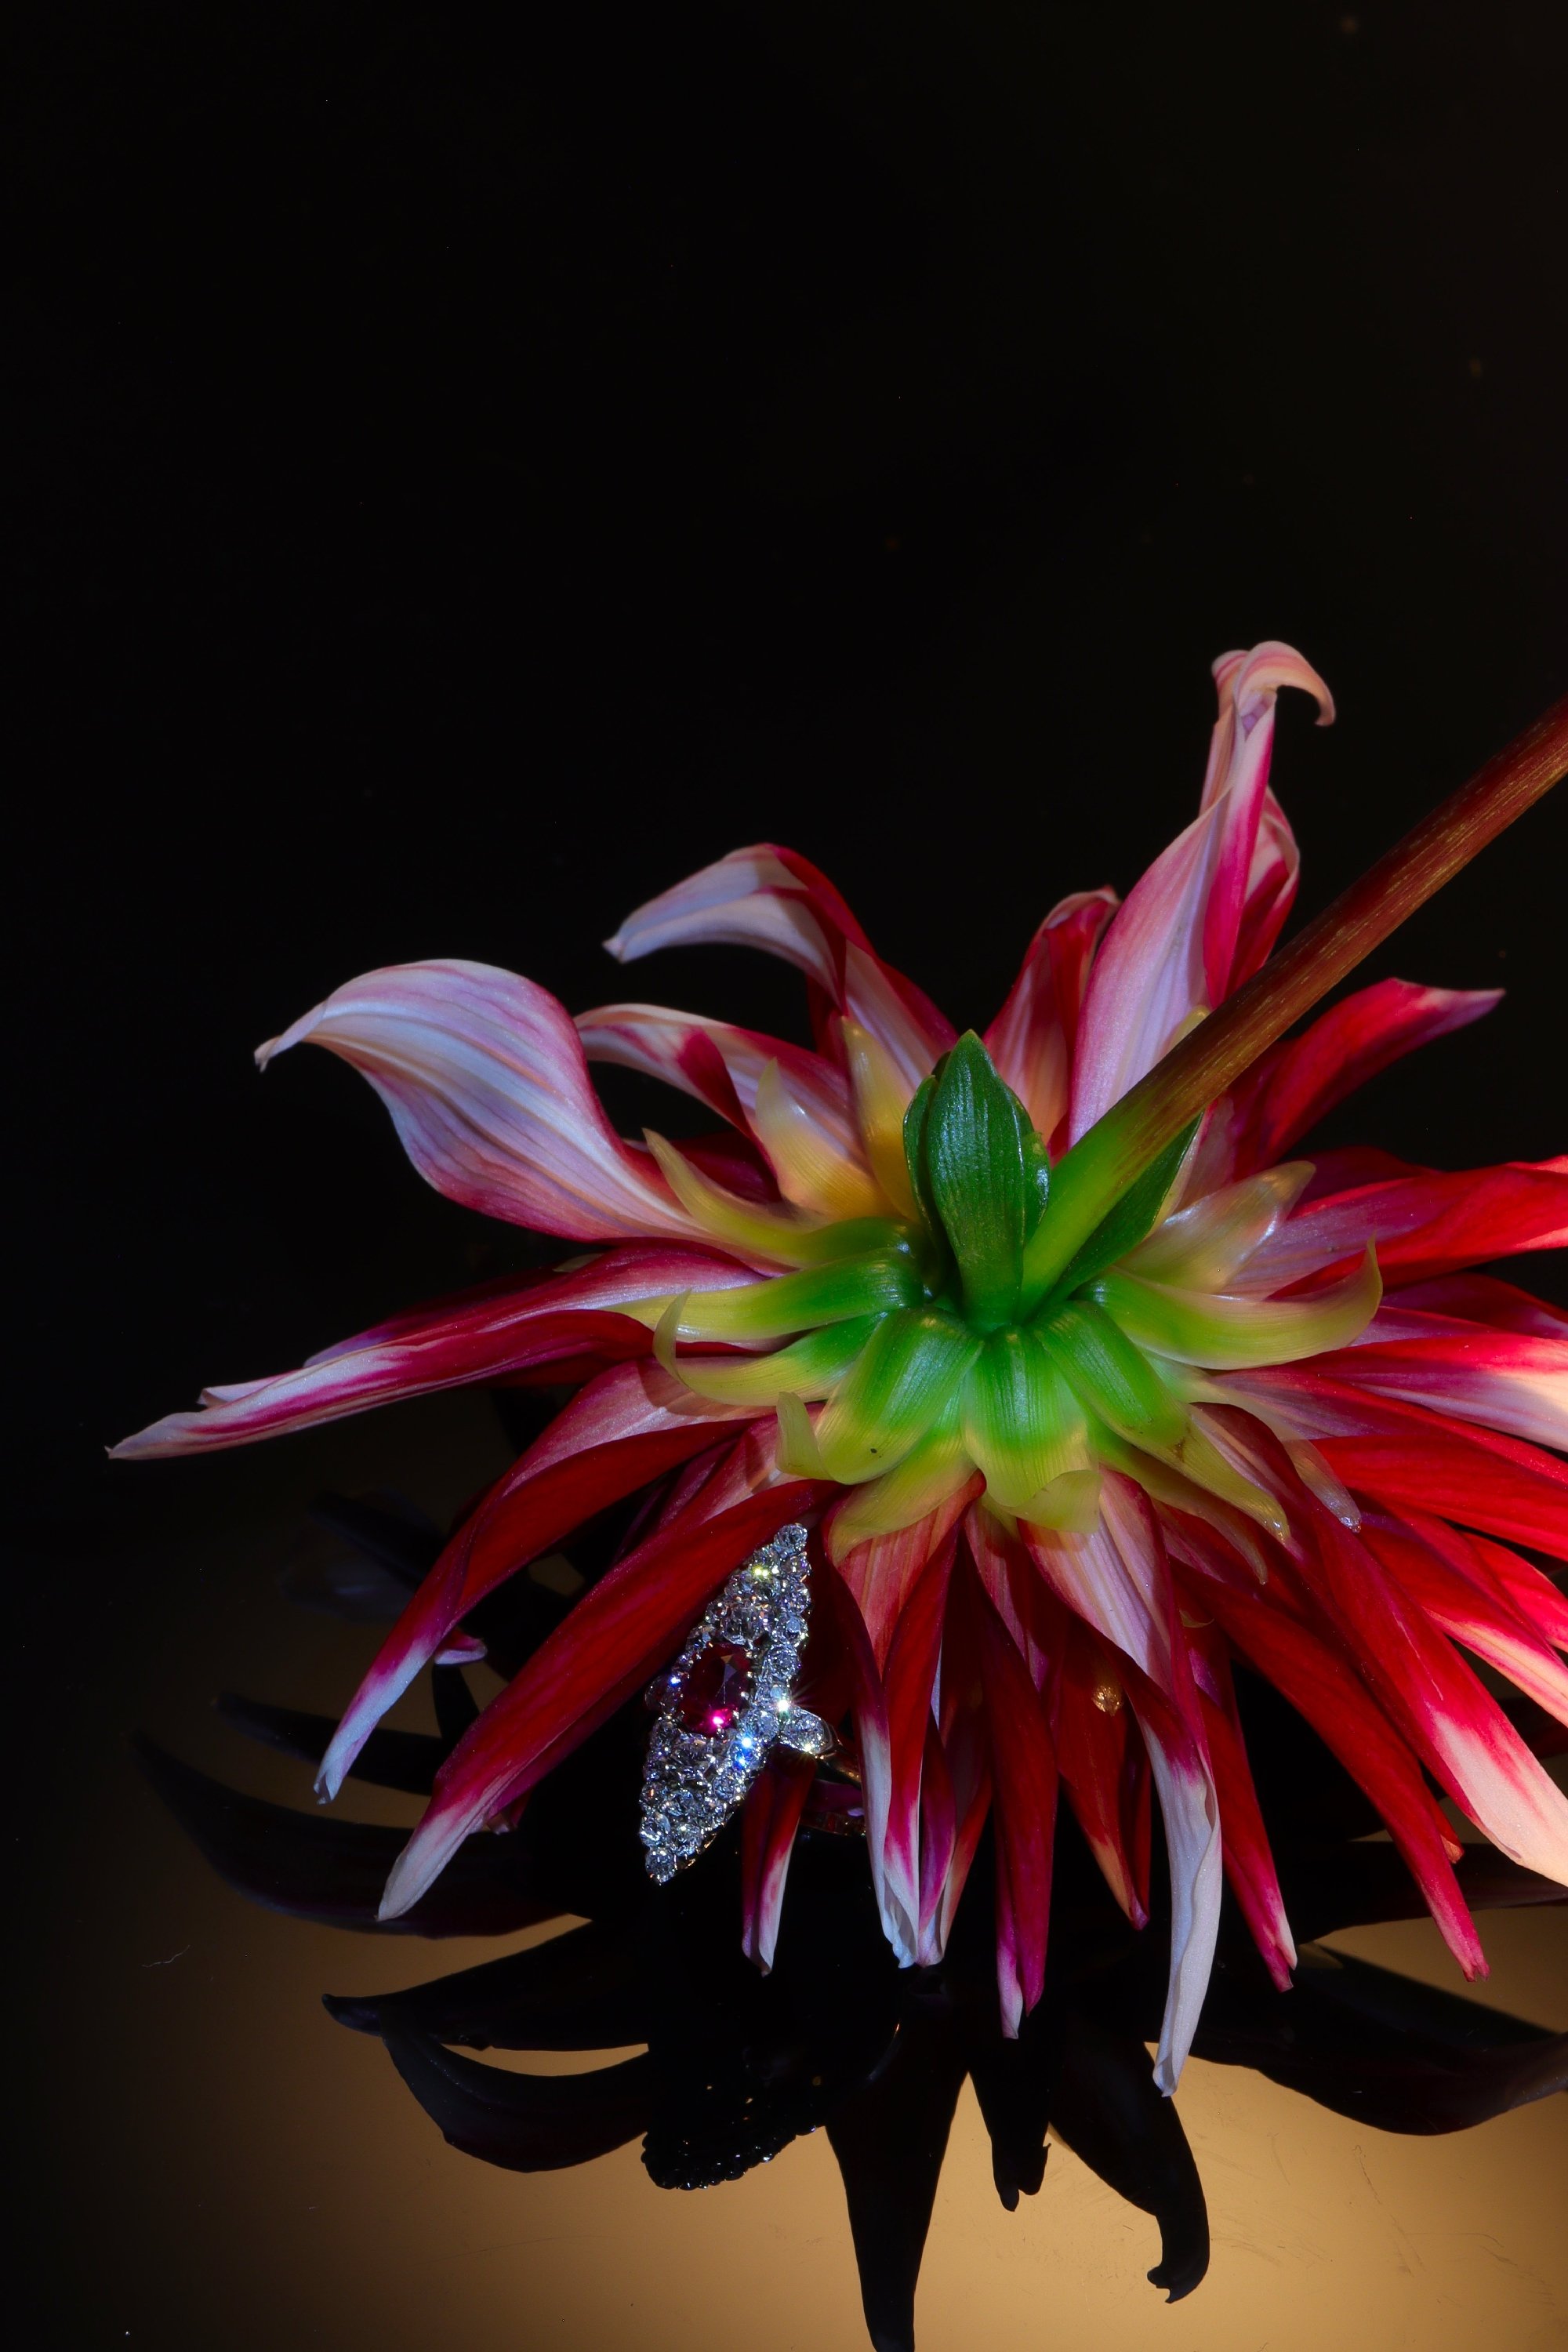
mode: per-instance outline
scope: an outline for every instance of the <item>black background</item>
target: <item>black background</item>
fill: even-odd
[[[1308,912],[1568,685],[1564,110],[1568,18],[1554,2],[1080,7],[1037,0],[479,9],[150,4],[48,9],[13,25],[5,70],[11,709],[20,718],[9,829],[11,1307],[15,1801],[20,1850],[54,1858],[91,1789],[74,1764],[112,1651],[158,1612],[159,1541],[253,1492],[244,1462],[112,1469],[102,1446],[218,1380],[271,1371],[387,1310],[509,1264],[518,1245],[421,1187],[367,1089],[327,1056],[293,1055],[261,1084],[249,1052],[342,979],[381,962],[455,953],[524,969],[576,1008],[629,993],[798,1027],[795,975],[730,951],[684,952],[623,976],[595,946],[634,903],[729,847],[771,836],[825,865],[886,953],[964,1023],[989,1016],[1040,913],[1067,888],[1130,881],[1196,806],[1218,652],[1275,635],[1301,646],[1340,698],[1331,733],[1286,707],[1275,777],[1304,845]],[[1563,810],[1549,803],[1416,921],[1374,968],[1511,992],[1492,1020],[1383,1082],[1337,1129],[1447,1166],[1564,1148]]]

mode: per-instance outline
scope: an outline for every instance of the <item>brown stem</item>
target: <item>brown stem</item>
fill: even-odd
[[[1049,1276],[1068,1263],[1117,1197],[1158,1154],[1292,1024],[1483,848],[1568,772],[1568,697],[1564,697],[1399,842],[1237,992],[1200,1023],[1085,1135],[1055,1172],[1049,1210],[1036,1239],[1049,1245],[1031,1273]]]

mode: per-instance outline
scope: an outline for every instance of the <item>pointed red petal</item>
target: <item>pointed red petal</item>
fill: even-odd
[[[949,1586],[958,1541],[953,1530],[935,1548],[906,1599],[889,1647],[883,1679],[888,1734],[887,1769],[889,1785],[883,1832],[883,1877],[891,1901],[907,1919],[914,1956],[921,1952],[922,1870],[921,1846],[922,1772]],[[868,1785],[868,1834],[871,1812]],[[942,1858],[944,1874],[950,1853]]]
[[[920,1811],[919,1963],[922,1966],[936,1966],[943,1956],[945,1938],[943,1927],[944,1902],[955,1856],[958,1822],[955,1793],[939,1727],[934,1717],[927,1713],[921,1774]]]
[[[1069,1802],[1114,1898],[1135,1927],[1147,1925],[1151,1839],[1150,1780],[1147,1753],[1126,1698],[1118,1660],[1099,1636],[1079,1621],[1074,1620],[1064,1649],[1063,1670],[1057,1688],[1058,1745],[1062,1777]]]
[[[990,1738],[996,1861],[996,1922],[998,1987],[1004,2035],[1016,2039],[1024,2016],[1038,2002],[1044,1989],[1058,1785],[1057,1761],[1043,1705],[1022,1657],[997,1613],[987,1601],[978,1615],[979,1655]]]
[[[617,1311],[629,1304],[695,1289],[731,1287],[755,1278],[748,1270],[711,1251],[634,1244],[607,1253],[585,1269],[506,1277],[414,1310],[319,1353],[300,1369],[273,1378],[209,1389],[197,1411],[173,1414],[112,1449],[115,1458],[146,1458],[249,1443],[439,1389],[478,1381],[501,1381],[525,1370],[571,1364],[588,1352],[605,1362],[647,1354],[651,1342],[646,1327]]]
[[[614,1368],[580,1393],[501,1479],[453,1536],[388,1636],[346,1712],[322,1761],[318,1785],[331,1797],[371,1730],[440,1647],[453,1627],[494,1587],[558,1543],[584,1519],[713,1444],[725,1421],[701,1407],[656,1366],[639,1363]]]
[[[1195,1676],[1203,1706],[1206,1740],[1218,1791],[1225,1872],[1261,1956],[1279,1990],[1288,1990],[1298,1956],[1249,1765],[1233,1688],[1226,1647],[1212,1633],[1190,1636]]]
[[[1562,1883],[1568,1883],[1568,1802],[1448,1640],[1388,1573],[1369,1546],[1310,1500],[1302,1515],[1312,1528],[1304,1572],[1343,1629],[1366,1679],[1448,1792],[1510,1859]]]
[[[438,1774],[435,1799],[389,1877],[382,1916],[398,1916],[418,1899],[468,1835],[516,1801],[638,1687],[675,1649],[701,1607],[734,1567],[783,1526],[822,1500],[823,1487],[807,1481],[763,1484],[743,1501],[695,1527],[682,1523],[660,1531],[612,1568],[584,1597],[467,1733]],[[758,1478],[777,1476],[759,1463]]]
[[[1261,1295],[1279,1290],[1347,1259],[1359,1260],[1370,1240],[1376,1245],[1380,1268],[1388,1283],[1425,1280],[1504,1255],[1568,1244],[1568,1159],[1447,1173],[1424,1171],[1369,1184],[1300,1206],[1261,1246],[1245,1270],[1245,1289]]]
[[[972,1575],[955,1575],[951,1584],[944,1628],[940,1675],[939,1726],[953,1811],[952,1843],[934,1924],[933,1938],[937,1950],[944,1949],[956,1908],[970,1871],[991,1802],[989,1743],[979,1649],[980,1596]]]
[[[1397,1507],[1423,1508],[1488,1534],[1568,1558],[1568,1467],[1537,1448],[1506,1435],[1460,1424],[1419,1406],[1384,1399],[1321,1376],[1310,1367],[1289,1367],[1263,1372],[1225,1376],[1215,1383],[1270,1425],[1313,1442],[1331,1467],[1351,1489]]]
[[[1447,1823],[1434,1803],[1406,1743],[1365,1688],[1334,1639],[1314,1630],[1286,1605],[1294,1585],[1290,1571],[1281,1565],[1265,1589],[1245,1575],[1235,1582],[1205,1577],[1202,1597],[1238,1651],[1305,1718],[1374,1804],[1414,1875],[1446,1940],[1468,1977],[1485,1973],[1485,1960],[1472,1918],[1455,1879],[1447,1845]]]
[[[1405,1592],[1441,1631],[1504,1675],[1560,1722],[1568,1723],[1568,1667],[1511,1602],[1465,1536],[1424,1515],[1416,1526],[1384,1514],[1372,1514],[1363,1518],[1362,1538]]]
[[[1479,1019],[1500,1001],[1502,991],[1449,991],[1389,978],[1350,994],[1319,1016],[1301,1035],[1273,1050],[1265,1066],[1237,1091],[1247,1101],[1247,1139],[1238,1164],[1248,1170],[1271,1166],[1340,1101],[1411,1050]]]
[[[816,1769],[811,1759],[775,1747],[748,1797],[742,1813],[742,1949],[765,1973],[773,1967],[786,1879],[795,1837]]]

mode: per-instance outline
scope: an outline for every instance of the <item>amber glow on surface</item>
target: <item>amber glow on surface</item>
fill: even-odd
[[[360,2351],[565,2352],[734,2352],[736,2296],[747,2299],[754,2352],[858,2352],[865,2340],[841,2189],[824,2136],[796,2143],[739,2183],[689,2195],[654,2189],[631,2147],[581,2169],[526,2178],[490,2169],[446,2147],[375,2042],[333,2025],[318,1997],[407,1984],[496,1955],[496,1945],[349,1936],[252,1909],[217,1882],[114,1753],[137,1721],[205,1768],[279,1801],[310,1804],[306,1769],[236,1741],[211,1715],[209,1695],[228,1685],[329,1709],[357,1670],[365,1634],[286,1609],[274,1583],[304,1505],[325,1476],[359,1488],[394,1483],[439,1510],[490,1469],[496,1443],[479,1401],[446,1399],[252,1456],[247,1531],[189,1539],[178,1580],[195,1604],[175,1640],[104,1669],[109,1720],[98,1784],[112,1793],[82,1836],[96,1876],[94,1918],[76,1935],[40,2027],[57,2041],[59,2145],[45,2165],[77,2217],[91,2212],[98,2258],[58,2284],[70,2340],[264,2352],[283,2342]],[[1568,2243],[1561,2226],[1561,2184],[1568,2166],[1568,2099],[1551,2099],[1458,2137],[1409,2140],[1361,2127],[1247,2073],[1193,2063],[1177,2096],[1211,2204],[1215,2261],[1199,2292],[1171,2309],[1143,2277],[1158,2252],[1153,2222],[1113,2196],[1065,2147],[1053,2147],[1041,2195],[1008,2217],[995,2200],[979,2112],[965,2088],[939,2194],[916,2311],[922,2352],[956,2352],[978,2340],[1133,2352],[1312,2352],[1329,2341],[1451,2352],[1546,2352],[1568,2335]],[[1568,2027],[1568,1916],[1543,1910],[1488,1916],[1493,1976],[1472,1993],[1548,2025]],[[1346,1948],[1456,1988],[1458,1976],[1428,1922],[1346,1936]],[[354,1789],[352,1806],[365,1818],[412,1819],[415,1802]],[[79,2128],[89,2084],[98,2124]]]

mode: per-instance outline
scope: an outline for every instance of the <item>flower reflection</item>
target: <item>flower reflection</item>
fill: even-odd
[[[1205,2193],[1173,2101],[1160,2093],[1147,2044],[1157,2039],[1164,1995],[1162,1936],[1139,1935],[1113,1900],[1081,1833],[1065,1828],[1058,1846],[1046,1996],[1013,2039],[1003,2033],[985,1902],[963,1907],[941,1965],[900,1970],[888,1948],[867,1874],[848,1838],[810,1825],[802,1832],[773,1971],[759,1974],[730,1935],[743,1864],[735,1830],[668,1886],[648,1884],[633,1827],[647,1717],[627,1706],[544,1785],[513,1832],[474,1837],[411,1911],[378,1918],[379,1895],[400,1832],[283,1808],[237,1793],[143,1742],[150,1778],[212,1864],[251,1899],[310,1920],[383,1934],[503,1936],[557,1918],[582,1920],[544,1942],[402,1992],[327,1998],[342,2024],[382,2038],[405,2083],[455,2149],[521,2173],[575,2166],[640,2138],[645,2168],[658,2187],[693,2189],[739,2178],[806,2132],[825,2128],[842,2174],[871,2342],[882,2348],[912,2346],[915,2284],[952,2121],[964,2079],[972,2081],[991,2143],[995,2189],[1008,2210],[1043,2187],[1048,2130],[1158,2226],[1162,2252],[1149,2276],[1174,2300],[1198,2285],[1209,2262]],[[1238,1676],[1238,1700],[1303,1958],[1291,1990],[1278,1990],[1230,1897],[1194,2050],[1202,2059],[1249,2066],[1337,2111],[1394,2132],[1449,2132],[1568,2086],[1568,2039],[1323,1948],[1317,1939],[1339,1928],[1420,1915],[1421,1895],[1391,1843],[1363,1842],[1378,1822],[1370,1802],[1310,1729],[1261,1679]],[[293,1580],[294,1599],[360,1618],[398,1600],[439,1542],[383,1506],[332,1498],[319,1515],[342,1546]],[[378,1729],[355,1761],[357,1780],[422,1795],[476,1713],[459,1665],[432,1669],[437,1734]],[[567,1601],[543,1582],[520,1578],[497,1598],[484,1630],[491,1661],[513,1674],[563,1615]],[[1458,1864],[1465,1898],[1477,1908],[1563,1900],[1564,1891],[1482,1846]],[[331,1734],[329,1719],[230,1696],[222,1710],[237,1729],[314,1762]],[[563,2076],[510,2072],[465,2052],[615,2053],[642,2050]],[[1520,1709],[1520,1726],[1539,1753],[1564,1737],[1542,1714]],[[626,1824],[623,1833],[583,1837],[583,1820]],[[987,1841],[974,1866],[985,1877],[994,1866]],[[1169,1899],[1155,1878],[1156,1927]],[[852,1821],[852,1803],[818,1818]]]

